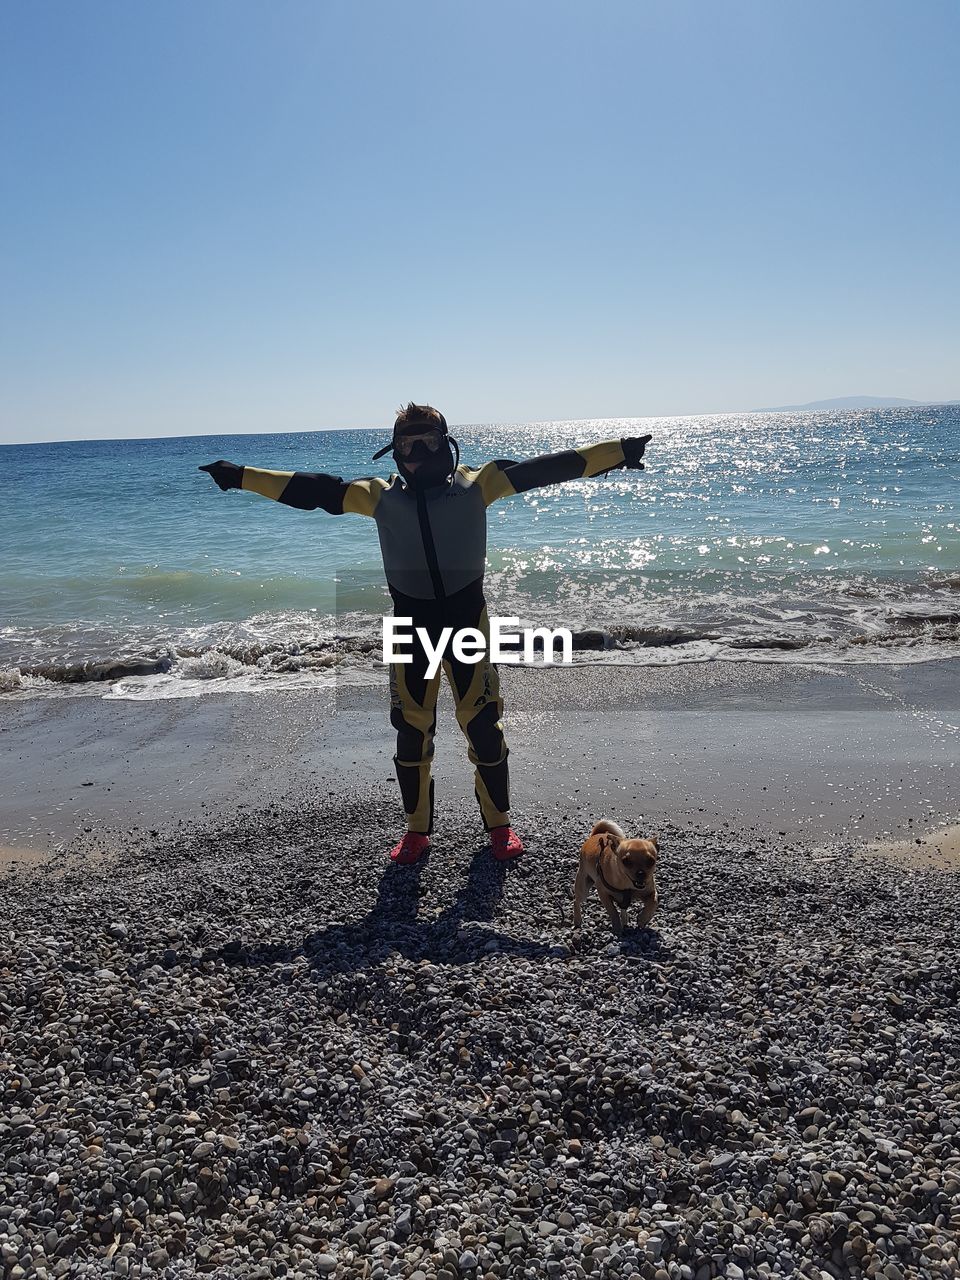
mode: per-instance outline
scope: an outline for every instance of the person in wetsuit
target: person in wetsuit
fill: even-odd
[[[221,461],[202,466],[222,489],[244,489],[303,510],[322,509],[332,514],[355,513],[376,519],[386,579],[397,616],[410,617],[414,628],[424,627],[435,644],[443,627],[478,629],[490,641],[483,585],[486,560],[486,508],[494,501],[539,487],[603,474],[624,467],[643,469],[642,457],[649,436],[614,439],[523,461],[495,460],[476,468],[461,464],[457,445],[442,414],[432,406],[410,403],[397,414],[392,441],[374,455],[374,460],[392,452],[399,474],[348,481],[328,474],[268,470]],[[449,650],[442,664],[455,699],[457,720],[468,741],[468,757],[475,769],[475,788],[484,826],[489,831],[494,859],[503,861],[521,856],[524,845],[510,825],[507,751],[502,728],[503,705],[496,668],[486,655],[476,664],[461,663]],[[429,851],[434,814],[434,784],[431,776],[440,674],[427,678],[427,659],[421,644],[413,644],[412,662],[390,666],[391,722],[397,733],[396,768],[408,829],[389,855],[397,863],[414,864]]]

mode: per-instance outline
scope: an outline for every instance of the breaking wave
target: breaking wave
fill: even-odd
[[[494,584],[490,613],[519,619],[520,626],[568,627],[573,635],[574,663],[662,665],[709,661],[829,664],[901,664],[960,657],[960,579],[858,580],[826,583],[733,579],[660,580],[649,574],[641,583],[608,576],[581,585],[580,592],[531,590],[532,583]],[[273,689],[369,684],[383,681],[381,613],[356,610],[338,616],[288,611],[258,614],[241,621],[198,625],[167,633],[157,626],[108,630],[80,624],[67,628],[0,629],[0,697],[74,695],[143,699],[192,696],[212,692],[264,692]]]

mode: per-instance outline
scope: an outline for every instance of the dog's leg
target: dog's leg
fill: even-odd
[[[582,864],[578,870],[574,886],[573,927],[576,931],[582,928],[582,907],[588,889],[586,872]]]
[[[647,926],[655,913],[658,903],[658,899],[656,893],[649,898],[645,899],[642,911],[638,921],[638,927],[643,928]]]
[[[620,919],[621,933],[626,929],[628,922],[628,912],[627,908],[620,909]]]
[[[616,936],[620,937],[622,934],[622,928],[620,918],[613,900],[610,895],[603,887],[598,884],[597,886],[598,896],[606,909],[613,930]]]

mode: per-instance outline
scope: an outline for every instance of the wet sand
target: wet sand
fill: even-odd
[[[12,847],[0,844],[0,874],[9,867],[20,867],[31,866],[40,864],[51,855],[46,850],[39,848]]]
[[[716,663],[665,668],[586,666],[565,670],[502,669],[515,809],[520,827],[525,812],[554,805],[558,815],[581,815],[584,826],[606,813],[639,830],[669,822],[688,827],[764,834],[813,845],[840,841],[895,849],[959,820],[960,664],[944,661],[909,666],[815,669],[777,665]],[[194,818],[277,802],[290,805],[306,794],[334,797],[361,785],[397,805],[385,684],[382,689],[234,694],[149,702],[107,701],[90,697],[0,701],[0,846],[36,854],[80,837],[91,847],[113,843],[118,834],[169,830]],[[446,690],[442,693],[435,769],[439,812],[466,822],[478,821],[464,746]]]
[[[922,870],[960,871],[960,825],[954,824],[946,827],[931,830],[905,840],[872,842],[863,849],[866,857],[877,857]]]

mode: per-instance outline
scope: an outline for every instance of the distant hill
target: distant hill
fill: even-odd
[[[917,406],[927,402],[892,397],[850,396],[791,405],[774,406],[756,410],[758,412],[780,412],[889,407],[902,407]]]

